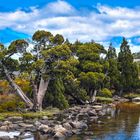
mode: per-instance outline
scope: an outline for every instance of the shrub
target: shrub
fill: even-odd
[[[13,111],[15,111],[19,108],[25,108],[25,106],[24,102],[20,101],[20,99],[15,95],[12,94],[8,95],[0,95],[0,112]]]
[[[100,91],[99,95],[100,95],[104,97],[112,97],[112,93],[109,89],[105,88],[104,88]]]

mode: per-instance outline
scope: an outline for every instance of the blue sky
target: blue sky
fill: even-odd
[[[0,2],[0,41],[5,44],[7,44],[13,40],[22,38],[26,39],[31,37],[34,32],[39,29],[42,29],[50,31],[54,34],[61,33],[65,38],[69,38],[70,41],[74,41],[78,39],[83,42],[88,41],[92,39],[105,45],[107,47],[111,41],[115,47],[118,48],[121,42],[122,36],[125,36],[128,40],[130,45],[133,52],[140,51],[140,1],[138,0],[134,1],[130,0],[125,1],[119,0],[26,0],[21,2],[20,0],[6,0]]]

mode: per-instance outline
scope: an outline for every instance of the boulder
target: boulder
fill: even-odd
[[[39,121],[35,121],[34,124],[34,126],[38,127],[37,128],[41,126],[41,123]]]
[[[97,114],[95,110],[92,110],[88,112],[88,115],[91,116],[97,116]]]
[[[65,128],[61,125],[56,125],[54,128],[54,129],[56,133],[60,133],[64,135],[66,135],[67,131],[68,132],[66,128]]]
[[[47,116],[43,116],[42,119],[43,120],[48,120],[48,117]]]
[[[8,136],[2,136],[1,135],[0,140],[10,140],[10,137]]]
[[[65,135],[60,132],[56,132],[55,136],[54,134],[54,139],[58,139],[63,140],[65,137]]]
[[[82,121],[72,121],[74,122],[70,122],[70,124],[73,128],[80,129],[84,129],[88,128],[87,124]]]
[[[7,126],[1,126],[0,129],[0,131],[8,131],[9,129],[9,127]]]
[[[34,127],[33,124],[20,123],[19,125],[20,127],[29,128],[33,128]]]
[[[38,128],[39,131],[45,133],[47,133],[49,129],[49,127],[50,126],[46,125],[41,124]]]
[[[68,123],[64,123],[63,126],[65,128],[68,130],[71,130],[72,128],[72,126]]]
[[[4,120],[3,125],[7,125],[7,126],[12,124],[13,123],[9,121],[5,121]]]
[[[137,98],[133,98],[132,101],[133,102],[140,102],[140,97],[135,97]]]
[[[104,116],[105,114],[105,112],[103,111],[99,111],[98,114],[100,116]]]
[[[100,105],[94,105],[93,108],[97,111],[102,109],[103,107]]]
[[[21,117],[17,117],[19,116],[15,117],[17,116],[13,117],[8,117],[7,120],[13,122],[17,121],[15,122],[19,121],[22,121],[24,119]]]

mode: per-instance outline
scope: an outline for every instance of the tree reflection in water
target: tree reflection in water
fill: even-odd
[[[106,117],[101,120],[105,124],[96,124],[94,123],[89,126],[89,130],[87,131],[93,132],[93,134],[92,136],[86,135],[74,136],[70,138],[66,138],[66,140],[87,140],[85,139],[92,140],[140,140],[140,105],[138,105],[130,103],[122,103],[124,104],[119,104],[116,108],[111,110],[110,115],[112,117]],[[46,140],[46,138],[39,135],[35,135],[35,140]]]

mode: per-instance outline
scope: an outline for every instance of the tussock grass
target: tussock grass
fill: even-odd
[[[25,113],[13,112],[6,112],[0,113],[0,120],[3,120],[7,118],[8,117],[15,117],[20,116],[24,118],[25,119],[31,119],[40,118],[44,116],[46,116],[50,117],[57,113],[58,113],[61,111],[57,108],[48,108],[40,112],[29,112]]]
[[[108,97],[104,97],[98,96],[96,98],[97,102],[108,103],[114,102],[113,101],[113,99]]]

